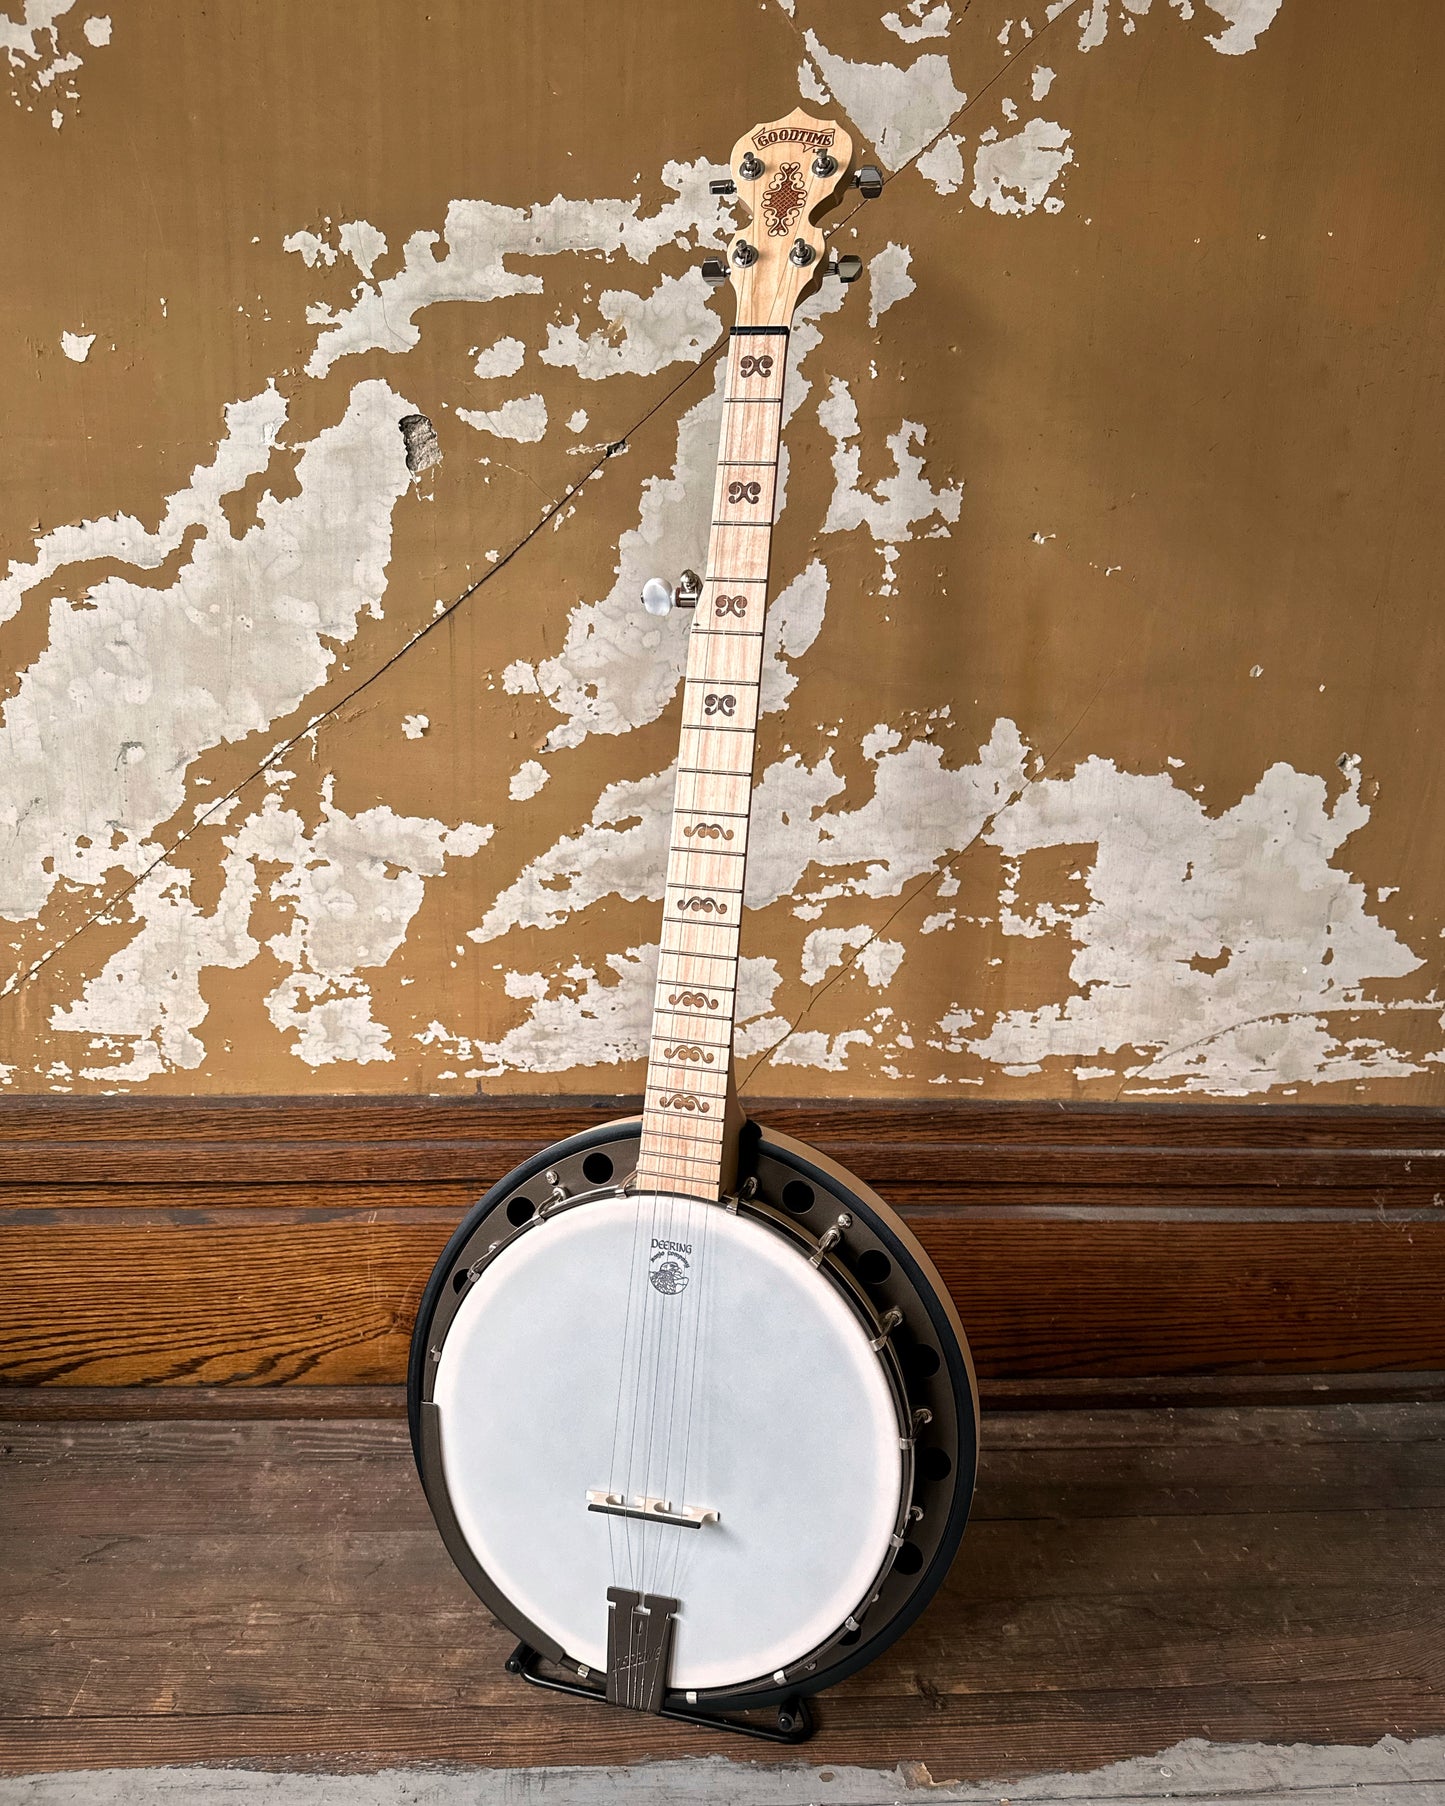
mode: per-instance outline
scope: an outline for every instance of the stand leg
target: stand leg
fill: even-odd
[[[799,1744],[812,1736],[817,1726],[806,1697],[794,1695],[776,1706],[776,1726],[693,1707],[675,1706],[665,1702],[651,1715],[708,1729],[726,1731],[764,1741],[786,1744]],[[543,1673],[540,1656],[525,1643],[519,1644],[504,1664],[506,1671],[539,1688],[604,1704],[609,1704],[605,1689]]]

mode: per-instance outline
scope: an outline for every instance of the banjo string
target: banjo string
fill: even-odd
[[[641,1211],[636,1211],[633,1217],[633,1238],[632,1255],[628,1271],[628,1281],[613,1428],[612,1447],[608,1467],[608,1491],[615,1494],[618,1489],[618,1469],[621,1452],[624,1392],[634,1329],[634,1305],[641,1236]],[[612,1514],[606,1514],[609,1550],[609,1566],[614,1586],[621,1584],[617,1542],[617,1521]]]

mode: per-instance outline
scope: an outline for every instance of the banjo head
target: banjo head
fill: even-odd
[[[675,1700],[748,1705],[829,1685],[891,1643],[937,1588],[958,1544],[972,1488],[976,1426],[971,1371],[951,1307],[907,1228],[865,1187],[781,1136],[755,1142],[756,1195],[735,1211],[673,1194],[617,1190],[636,1157],[637,1125],[631,1122],[556,1145],[506,1178],[470,1213],[439,1262],[417,1318],[410,1387],[413,1440],[429,1501],[454,1561],[497,1617],[546,1658],[587,1677],[607,1668],[610,1587],[677,1599],[667,1683]],[[841,1215],[849,1220],[841,1242],[820,1255],[817,1242]]]
[[[609,1586],[678,1598],[669,1678],[676,1689],[734,1688],[800,1664],[859,1610],[892,1552],[904,1484],[900,1404],[861,1318],[798,1245],[760,1222],[687,1198],[645,1194],[601,1198],[535,1221],[503,1248],[470,1285],[444,1343],[435,1382],[444,1482],[463,1535],[492,1582],[578,1664],[606,1668]],[[606,1508],[607,1499],[633,1509],[657,1499],[685,1522],[648,1521]]]

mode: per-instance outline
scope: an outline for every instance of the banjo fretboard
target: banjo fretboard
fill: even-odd
[[[734,328],[727,353],[722,424],[706,571],[690,634],[638,1173],[638,1184],[716,1201],[721,1188],[739,960],[739,938],[763,653],[763,634],[788,331],[782,326]]]

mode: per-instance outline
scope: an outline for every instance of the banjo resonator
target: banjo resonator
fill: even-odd
[[[795,304],[824,272],[852,278],[857,257],[827,261],[814,216],[844,180],[853,146],[842,128],[799,112],[746,133],[732,152],[733,187],[751,214],[722,267],[738,303],[725,368],[721,437],[706,572],[646,585],[647,612],[686,611],[689,641],[646,1088],[642,1113],[546,1147],[501,1180],[467,1214],[439,1258],[420,1302],[407,1388],[413,1452],[445,1548],[477,1595],[519,1640],[507,1669],[540,1687],[653,1714],[795,1743],[813,1729],[807,1699],[878,1657],[916,1618],[944,1580],[967,1523],[977,1458],[977,1398],[965,1335],[937,1272],[901,1217],[856,1176],[801,1142],[746,1118],[735,1091],[732,1058],[741,912],[786,358]]]

